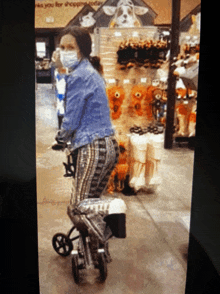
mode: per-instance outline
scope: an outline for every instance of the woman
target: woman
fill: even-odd
[[[92,41],[90,35],[86,29],[75,27],[69,27],[64,30],[61,36],[60,43],[60,58],[64,68],[66,68],[66,108],[64,117],[61,128],[56,137],[56,142],[64,147],[70,141],[70,149],[73,154],[77,152],[77,159],[74,186],[71,198],[71,204],[77,204],[82,200],[88,198],[99,198],[106,189],[110,175],[118,161],[119,151],[118,145],[114,135],[114,130],[110,118],[110,114],[104,79],[101,77],[102,68],[97,57],[90,57]]]

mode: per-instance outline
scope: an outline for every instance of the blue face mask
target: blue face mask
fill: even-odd
[[[61,50],[60,53],[60,60],[63,65],[63,66],[68,68],[73,67],[78,64],[79,61],[77,56],[77,52],[75,50],[73,51],[74,50],[69,51],[65,51]]]

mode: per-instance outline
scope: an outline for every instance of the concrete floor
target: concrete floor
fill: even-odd
[[[66,213],[66,209],[70,196],[72,179],[63,177],[64,169],[62,162],[66,160],[65,153],[48,149],[53,142],[57,129],[55,102],[55,96],[50,84],[38,84],[36,92],[36,147],[37,171],[38,229],[39,273],[41,294],[100,293],[107,293],[122,294],[126,293],[185,294],[185,289],[187,262],[187,248],[188,244],[192,186],[194,151],[186,148],[175,148],[171,150],[163,150],[162,159],[159,171],[163,181],[153,193],[140,192],[135,196],[126,196],[117,192],[113,196],[124,200],[127,206],[126,223],[127,237],[123,239],[111,239],[108,244],[113,261],[108,266],[108,276],[105,283],[98,283],[97,278],[98,274],[97,270],[81,271],[82,280],[80,284],[76,285],[72,276],[70,257],[61,257],[54,250],[51,242],[53,235],[59,232],[67,233],[71,227],[71,223]]]

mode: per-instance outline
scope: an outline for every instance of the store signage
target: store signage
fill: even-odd
[[[141,16],[145,15],[148,11],[149,9],[146,7],[138,6],[134,5],[133,1],[131,0],[120,0],[117,2],[117,6],[112,6],[104,5],[102,8],[104,12],[107,16],[112,16],[112,18],[109,24],[110,29],[111,28],[116,27],[122,28],[123,27],[138,27],[142,26],[142,24],[140,20],[137,16]]]
[[[147,78],[141,78],[141,83],[146,83],[147,82]]]
[[[81,7],[86,5],[84,4],[89,4],[91,6],[99,6],[103,4],[103,2],[99,1],[95,1],[81,2],[83,1],[72,2],[66,1],[65,3],[61,2],[55,1],[55,3],[37,3],[35,4],[35,8],[50,8],[57,7],[55,8],[68,7],[77,7],[75,8]]]

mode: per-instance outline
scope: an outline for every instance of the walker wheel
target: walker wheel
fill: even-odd
[[[78,259],[78,255],[73,255],[72,260],[72,271],[75,283],[77,283],[78,285],[79,281],[79,274]]]
[[[99,265],[100,277],[101,281],[105,281],[107,277],[107,264],[106,259],[104,253],[100,253],[99,256]]]
[[[54,249],[59,255],[64,256],[68,256],[71,252],[73,248],[73,246],[71,240],[65,234],[61,233],[56,233],[58,234],[55,234],[52,240],[52,244]]]

